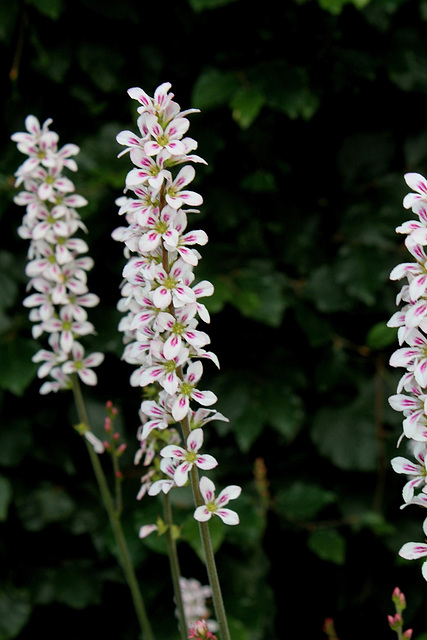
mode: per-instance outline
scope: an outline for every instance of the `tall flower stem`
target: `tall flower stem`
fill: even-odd
[[[187,640],[187,632],[188,626],[186,618],[179,580],[181,574],[180,569],[176,541],[173,532],[173,520],[171,504],[168,494],[163,494],[163,507],[165,524],[167,525],[166,539],[167,543],[173,588],[177,607],[177,612],[179,620],[180,635],[182,640]]]
[[[124,574],[130,590],[136,613],[143,636],[144,640],[154,640],[154,637],[130,556],[119,515],[115,508],[113,499],[101,464],[98,457],[91,444],[87,443],[88,452],[101,495],[109,518],[110,523],[117,545]],[[72,388],[76,407],[79,419],[84,425],[89,426],[85,404],[77,376],[75,373],[72,377]]]
[[[206,568],[210,585],[212,590],[212,600],[217,621],[219,625],[222,640],[231,640],[225,608],[213,549],[209,526],[209,522],[198,522],[199,526],[199,532],[204,553]],[[194,501],[197,508],[204,503],[199,488],[199,475],[195,465],[190,472],[190,481],[193,493]],[[187,417],[180,422],[185,441],[190,433],[190,425]]]

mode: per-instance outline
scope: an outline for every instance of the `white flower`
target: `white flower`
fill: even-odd
[[[34,324],[32,330],[33,336],[37,338],[47,331],[52,351],[42,349],[34,356],[33,361],[42,363],[38,370],[38,377],[50,376],[52,380],[44,383],[39,392],[43,394],[71,387],[70,374],[77,373],[86,384],[93,385],[97,384],[97,377],[91,368],[101,364],[104,355],[97,353],[85,357],[83,347],[76,340],[76,336],[83,336],[94,332],[94,327],[87,319],[87,313],[84,307],[92,307],[99,303],[99,297],[87,291],[87,271],[93,267],[93,259],[82,255],[88,251],[87,243],[82,239],[74,236],[75,232],[86,228],[75,209],[87,204],[86,198],[74,193],[74,183],[62,174],[64,167],[76,172],[78,166],[72,157],[80,150],[75,144],[68,144],[57,150],[58,135],[48,129],[52,120],[46,120],[42,126],[34,116],[27,116],[25,123],[27,132],[13,134],[12,139],[17,143],[18,149],[29,157],[16,172],[16,187],[23,181],[25,189],[14,198],[15,203],[27,208],[18,232],[21,237],[30,241],[26,274],[29,278],[28,288],[36,291],[25,298],[23,304],[30,309],[29,318]],[[100,443],[93,443],[96,450],[100,450]]]
[[[409,560],[419,559],[427,556],[427,543],[420,543],[408,542],[403,545],[399,551],[399,555],[403,558]],[[427,558],[422,565],[422,572],[423,576],[427,581]],[[427,519],[425,519],[423,525],[423,530],[426,537],[427,537]]]
[[[195,466],[204,470],[210,470],[217,466],[217,460],[212,456],[208,454],[199,454],[199,450],[203,443],[203,430],[199,428],[191,432],[187,438],[186,449],[176,445],[168,445],[159,452],[163,457],[178,461],[178,465],[174,473],[174,479],[177,486],[182,486],[186,484],[190,470]]]
[[[222,490],[219,495],[215,498],[215,484],[208,478],[204,475],[200,480],[199,484],[200,492],[204,500],[205,504],[197,507],[194,513],[194,518],[201,522],[207,521],[214,515],[219,516],[224,523],[230,525],[235,525],[239,524],[239,515],[234,511],[224,507],[232,499],[238,498],[241,493],[241,487],[236,485],[231,485]]]

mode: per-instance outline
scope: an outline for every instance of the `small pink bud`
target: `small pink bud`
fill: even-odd
[[[113,435],[113,439],[117,441],[120,438],[120,434],[117,432],[116,431]]]
[[[109,400],[106,402],[106,406],[107,410],[111,410],[113,408],[113,404],[111,400]]]
[[[116,478],[120,480],[123,479],[123,475],[121,471],[117,470],[115,474]]]
[[[390,615],[387,616],[388,618],[389,625],[392,630],[396,630],[401,629],[403,621],[401,615],[397,612],[394,616]]]
[[[127,444],[126,443],[122,443],[118,448],[117,451],[117,455],[122,455],[125,450],[126,450],[127,446]]]
[[[401,593],[399,587],[395,587],[395,588],[392,595],[392,599],[394,600],[396,599],[398,601],[400,597]]]
[[[112,427],[112,423],[111,418],[107,416],[106,418],[105,416],[104,426],[105,432],[109,433],[110,432],[111,432]]]
[[[105,441],[103,443],[104,447],[107,451],[110,450],[111,446],[109,442]]]
[[[411,629],[407,629],[403,634],[403,638],[410,640],[412,636],[413,632],[413,630]]]

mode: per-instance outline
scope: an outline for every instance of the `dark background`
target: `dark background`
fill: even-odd
[[[273,4],[204,0],[151,3],[134,1],[42,0],[0,2],[1,128],[0,183],[0,401],[0,639],[107,637],[137,638],[138,632],[84,446],[71,426],[77,422],[70,394],[41,396],[31,355],[37,351],[24,307],[26,244],[16,234],[24,210],[13,203],[15,170],[24,159],[10,140],[11,133],[24,130],[25,116],[51,117],[62,144],[73,142],[81,146],[75,189],[90,201],[81,213],[89,230],[88,241],[96,265],[89,277],[90,289],[101,297],[101,305],[89,315],[98,330],[84,345],[107,353],[96,389],[84,389],[94,430],[101,433],[106,399],[112,399],[119,409],[118,424],[129,447],[122,460],[125,500],[124,523],[158,640],[176,637],[171,588],[162,540],[137,538],[139,525],[154,522],[161,508],[155,499],[135,500],[142,470],[133,465],[140,393],[129,386],[130,367],[123,362],[116,307],[124,259],[110,232],[121,223],[115,204],[130,166],[128,157],[117,159],[116,133],[135,126],[137,104],[126,95],[127,88],[140,85],[151,96],[158,85],[168,80],[182,109],[197,107],[189,132],[209,166],[198,166],[194,188],[205,197],[201,214],[189,224],[206,230],[210,240],[196,274],[215,283],[215,296],[207,301],[213,319],[208,329],[222,371],[206,365],[203,383],[219,395],[217,408],[230,418],[230,423],[210,423],[206,444],[220,463],[213,476],[217,485],[242,484],[244,491],[236,505],[242,524],[232,529],[213,522],[220,544],[217,559],[234,640],[321,638],[324,618],[334,617],[339,640],[393,636],[386,622],[396,584],[408,598],[407,618],[417,640],[425,630],[425,584],[417,563],[398,559],[401,544],[422,539],[423,512],[414,506],[400,512],[402,479],[389,466],[401,431],[400,417],[387,406],[401,373],[389,369],[388,360],[396,345],[395,333],[384,325],[395,310],[396,285],[387,280],[392,267],[410,259],[394,229],[411,215],[400,204],[406,192],[405,171],[427,171],[427,2],[419,0],[294,0]],[[184,525],[179,547],[184,575],[205,581],[185,492],[176,506],[176,520]]]

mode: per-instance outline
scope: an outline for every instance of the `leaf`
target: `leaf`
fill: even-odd
[[[274,327],[280,326],[284,311],[288,303],[285,293],[285,287],[287,283],[286,277],[274,269],[273,265],[267,260],[257,260],[253,259],[238,271],[232,282],[233,297],[229,301],[245,316]]]
[[[313,301],[318,310],[324,313],[329,313],[348,310],[352,307],[352,302],[346,294],[342,285],[337,282],[337,273],[335,268],[325,264],[315,269],[314,269],[308,278],[304,288],[304,292],[309,299]]]
[[[335,267],[337,283],[343,286],[350,297],[360,301],[369,306],[373,306],[377,300],[377,293],[384,285],[388,280],[389,270],[388,265],[382,264],[378,249],[374,247],[368,247],[360,245],[354,246],[347,245],[341,249],[337,265]]]
[[[235,94],[231,100],[232,116],[242,129],[246,129],[251,125],[258,115],[262,107],[265,103],[265,96],[255,88],[251,87],[247,89],[242,89]]]
[[[309,83],[309,77],[306,69],[290,65],[282,60],[267,65],[263,65],[254,69],[252,75],[257,78],[257,84],[260,90],[266,98],[266,104],[271,108],[285,113],[289,118],[294,119],[301,117],[306,120],[310,119],[318,109],[319,105],[319,99],[310,88]],[[280,78],[280,82],[277,82],[277,78]]]
[[[315,416],[311,433],[312,440],[316,445],[320,454],[328,458],[338,467],[345,470],[371,471],[377,468],[378,455],[374,409],[374,383],[369,380],[361,390],[359,395],[354,401],[343,407],[336,408],[330,407],[321,408]]]
[[[18,277],[15,259],[12,253],[2,250],[0,253],[0,290],[1,294],[0,301],[0,308],[5,309],[11,307],[16,302],[18,291],[17,279]]]
[[[63,604],[75,609],[82,609],[91,605],[98,605],[102,600],[101,595],[102,585],[100,580],[96,573],[92,569],[91,562],[84,560],[72,561],[63,566],[41,570],[36,579],[37,583],[36,586],[37,600],[39,604],[49,604],[55,602]]]
[[[237,0],[188,0],[191,7],[194,11],[199,12],[206,10],[213,9],[224,6],[236,1]]]
[[[10,585],[5,585],[0,588],[0,640],[10,640],[16,637],[24,627],[29,619],[31,612],[30,595],[26,589],[17,589]]]
[[[370,349],[381,350],[397,342],[397,329],[395,328],[388,327],[385,322],[379,322],[372,326],[367,335],[366,340],[366,344]]]
[[[277,191],[277,186],[274,174],[268,171],[258,169],[258,170],[245,176],[240,183],[241,188],[250,192],[257,193],[271,193]]]
[[[56,522],[61,522],[70,518],[73,514],[75,510],[75,503],[63,487],[46,482],[40,486],[31,491],[26,492],[17,499],[17,506],[18,514],[25,528],[30,531],[40,531],[48,524]]]
[[[60,16],[63,10],[63,0],[27,0],[27,4],[33,4],[41,14],[42,14],[53,20],[57,20]]]
[[[16,338],[0,345],[0,387],[20,397],[35,377],[38,366],[32,363],[31,359],[36,350],[34,341],[21,338]]]
[[[320,485],[300,481],[296,481],[288,487],[279,490],[276,496],[276,506],[279,514],[283,515],[288,518],[295,518],[301,520],[308,520],[313,518],[326,506],[334,502],[337,499],[334,493],[324,489]]]
[[[0,41],[8,45],[12,37],[16,37],[15,25],[18,19],[20,11],[20,4],[15,2],[13,3],[0,3]]]
[[[191,515],[187,517],[182,526],[180,537],[188,543],[196,553],[200,559],[204,562],[204,551],[200,536],[199,525],[191,513]],[[227,525],[222,522],[219,517],[213,516],[207,523],[209,530],[214,554],[219,549],[225,537]]]
[[[11,483],[8,479],[3,476],[0,476],[0,521],[5,521],[7,518],[8,510],[12,497],[12,487]]]
[[[358,9],[362,9],[369,4],[371,0],[318,0],[318,3],[321,8],[326,10],[330,12],[331,14],[336,15],[340,14],[344,6],[348,4],[352,4]]]
[[[2,466],[9,467],[18,465],[31,447],[33,443],[33,439],[31,431],[31,426],[29,421],[18,416],[17,418],[8,420],[0,429],[0,463]]]
[[[338,565],[343,565],[345,561],[346,546],[344,537],[337,531],[330,529],[332,530],[321,530],[310,533],[308,539],[308,548],[316,554],[320,558]]]
[[[81,67],[88,75],[95,86],[105,92],[111,92],[117,89],[119,81],[120,71],[125,62],[124,58],[116,51],[106,45],[97,45],[92,42],[87,42],[83,41],[77,49],[77,54]]]
[[[230,637],[234,640],[250,640],[249,630],[247,629],[241,621],[236,619],[229,615],[227,619],[230,633]]]
[[[227,104],[240,85],[238,80],[233,72],[224,72],[214,69],[209,69],[201,74],[197,80],[193,89],[192,96],[192,103],[197,105],[202,111],[218,107]]]

